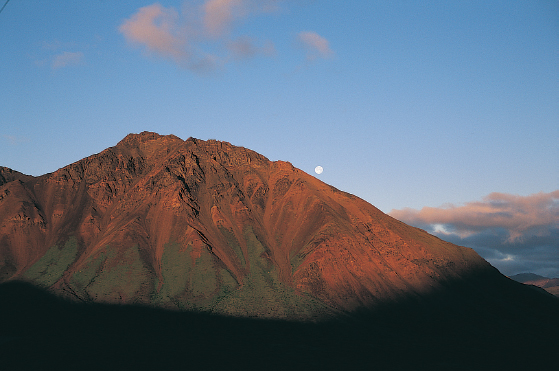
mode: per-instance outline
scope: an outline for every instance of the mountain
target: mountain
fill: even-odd
[[[510,276],[510,278],[518,282],[539,287],[556,296],[559,296],[559,278],[550,278],[531,273],[523,273]]]
[[[449,243],[388,216],[364,200],[330,186],[284,161],[272,162],[256,152],[221,141],[178,138],[147,132],[127,135],[119,144],[46,175],[33,177],[0,167],[0,283],[0,339],[4,366],[38,368],[26,355],[31,349],[59,369],[63,358],[84,369],[79,360],[105,354],[109,361],[130,369],[132,354],[142,353],[136,366],[162,367],[162,360],[148,355],[156,351],[171,357],[173,367],[183,361],[182,356],[170,356],[170,349],[185,351],[203,366],[229,367],[233,361],[250,368],[291,367],[290,362],[305,364],[310,368],[369,367],[373,364],[396,368],[401,367],[451,369],[454,365],[478,369],[534,365],[543,369],[558,342],[548,342],[545,337],[558,331],[559,301],[506,278],[471,249]],[[105,367],[93,361],[91,369]],[[272,366],[263,359],[274,358]]]
[[[250,150],[215,141],[187,140],[147,133],[129,135],[114,147],[38,178],[27,177],[6,169],[2,189],[0,247],[3,280],[19,278],[86,301],[114,303],[146,303],[169,308],[196,309],[227,314],[277,318],[290,317],[308,318],[346,311],[409,295],[418,295],[437,289],[445,280],[456,279],[476,269],[496,272],[471,249],[455,246],[391,218],[363,200],[334,188],[284,162],[272,162]]]

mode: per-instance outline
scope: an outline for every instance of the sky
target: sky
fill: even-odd
[[[0,26],[0,165],[35,176],[47,173],[114,145],[128,134],[146,130],[186,138],[216,139],[252,149],[272,160],[285,160],[339,189],[361,197],[384,212],[452,242],[473,248],[506,275],[527,272],[559,277],[559,6],[558,0],[506,1],[245,0],[79,1],[1,1]],[[320,174],[313,173],[318,164],[325,170]]]

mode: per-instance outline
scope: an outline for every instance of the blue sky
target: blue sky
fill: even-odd
[[[536,193],[550,195],[544,207],[556,211],[541,222],[555,232],[559,223],[555,190],[559,189],[559,3],[555,1],[399,1],[259,0],[139,1],[10,1],[0,15],[0,164],[34,176],[46,173],[114,145],[128,133],[147,130],[182,137],[223,140],[257,151],[272,160],[284,160],[311,174],[317,164],[325,168],[319,179],[362,198],[388,213],[393,211],[427,229],[443,222],[419,220],[416,211],[426,207],[444,209],[466,207],[476,202],[495,202],[489,195],[495,192],[531,201]],[[559,276],[559,256],[551,266],[531,265],[508,270],[507,274],[528,269]],[[510,254],[510,237],[501,237],[503,262],[523,257],[521,247]],[[504,267],[497,258],[492,262],[503,271]],[[449,234],[454,224],[445,219]],[[545,251],[557,252],[557,243]],[[507,212],[523,212],[515,207]]]

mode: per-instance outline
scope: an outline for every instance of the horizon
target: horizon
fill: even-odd
[[[416,1],[387,4],[371,0],[352,3],[227,0],[108,3],[59,1],[54,3],[7,2],[0,15],[0,73],[4,89],[0,93],[0,165],[37,177],[113,146],[127,134],[145,130],[205,140],[213,138],[256,151],[273,161],[283,160],[329,184],[364,199],[386,213],[456,244],[472,247],[505,275],[527,272],[559,278],[559,128],[559,63],[555,55],[559,45],[559,6],[558,2],[514,3],[503,1],[441,4]],[[320,175],[313,171],[318,165],[324,169]]]

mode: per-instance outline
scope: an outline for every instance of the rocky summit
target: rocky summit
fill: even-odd
[[[520,336],[557,328],[557,300],[506,278],[471,249],[449,243],[388,216],[364,200],[333,187],[283,161],[271,161],[256,152],[221,141],[186,139],[146,132],[126,136],[117,145],[48,174],[34,178],[7,168],[0,168],[0,283],[0,301],[4,296],[3,319],[39,306],[26,302],[37,295],[52,309],[57,299],[62,309],[52,313],[77,313],[66,308],[135,308],[139,310],[170,310],[153,315],[166,318],[161,323],[179,323],[169,317],[178,313],[219,316],[221,321],[249,318],[283,320],[293,323],[336,323],[336,331],[318,331],[353,355],[351,359],[368,364],[370,351],[382,349],[383,356],[397,354],[396,347],[418,345],[413,356],[429,365],[447,367],[463,354],[449,342],[468,348],[469,360],[460,363],[480,369],[500,366],[483,343],[499,354],[518,353]],[[270,341],[291,349],[294,358],[303,359],[310,354],[323,359],[315,365],[353,364],[342,354],[332,362],[323,360],[328,346],[311,346],[317,337],[312,330],[288,327],[295,332]],[[218,326],[204,317],[197,318],[196,323],[211,323],[212,340],[224,335],[224,329],[251,328],[231,321]],[[4,336],[12,346],[23,330],[16,326]],[[506,364],[546,364],[539,357]],[[447,353],[429,363],[434,347],[440,347]],[[546,319],[544,324],[528,319],[534,314]],[[550,342],[535,342],[528,349],[542,346]],[[182,339],[182,331],[167,338]],[[149,316],[140,313],[144,327]],[[280,346],[270,356],[283,352]],[[300,342],[292,344],[296,332]],[[476,361],[487,356],[489,362]]]

